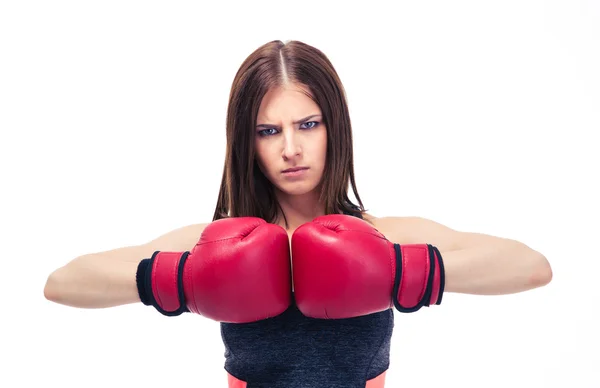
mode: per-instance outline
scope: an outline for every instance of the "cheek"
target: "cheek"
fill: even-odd
[[[264,147],[257,146],[255,151],[256,153],[256,159],[259,165],[263,170],[266,169],[268,170],[270,165],[272,164],[271,159],[273,159],[269,156],[269,152],[268,148]]]
[[[327,139],[326,134],[323,134],[321,141],[319,143],[318,150],[319,158],[323,164],[324,164],[326,160],[327,148]]]

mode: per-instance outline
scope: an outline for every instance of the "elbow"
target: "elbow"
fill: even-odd
[[[59,282],[57,278],[58,276],[58,270],[50,274],[47,279],[44,288],[44,297],[48,300],[54,302],[58,302],[59,298],[59,291],[58,293],[59,286]]]
[[[536,288],[541,287],[548,285],[551,281],[553,277],[553,272],[549,262],[543,255],[538,253],[533,268],[531,276],[531,280],[532,286]]]
[[[65,273],[66,268],[64,267],[56,270],[49,275],[46,281],[43,292],[46,300],[60,304],[64,304],[65,300],[65,292],[67,284],[68,279]]]

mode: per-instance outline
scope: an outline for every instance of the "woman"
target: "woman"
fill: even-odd
[[[443,292],[494,295],[520,292],[548,284],[553,274],[545,257],[519,241],[476,233],[459,232],[431,220],[413,217],[375,217],[364,210],[354,179],[351,122],[341,81],[327,57],[315,48],[297,41],[274,41],[261,46],[243,62],[233,82],[227,115],[227,149],[222,181],[213,222],[175,229],[145,244],[80,256],[50,275],[45,288],[45,298],[58,303],[83,308],[108,307],[142,302],[169,316],[193,312],[221,322],[221,333],[226,349],[225,368],[229,374],[229,387],[383,387],[389,363],[390,341],[394,325],[394,309],[405,312],[440,303]],[[415,289],[409,288],[417,273],[425,275]],[[347,196],[350,185],[357,203]]]

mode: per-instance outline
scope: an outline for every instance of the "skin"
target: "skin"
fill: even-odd
[[[296,84],[288,84],[281,87],[270,90],[263,99],[258,112],[255,145],[257,161],[262,171],[275,187],[276,196],[287,218],[290,227],[288,231],[292,232],[299,226],[324,213],[324,207],[318,201],[321,178],[325,167],[327,143],[327,128],[322,121],[321,110],[317,104],[305,94],[306,90]],[[283,170],[300,166],[308,168],[301,177],[286,177]],[[276,224],[285,227],[281,214]]]
[[[327,140],[327,128],[323,122],[321,108],[307,95],[307,90],[300,85],[290,83],[270,90],[262,100],[257,117],[255,148],[258,164],[264,174],[275,187],[275,194],[288,221],[287,233],[290,239],[296,228],[320,215],[325,214],[323,204],[319,203],[318,198],[326,160]],[[386,371],[379,376],[367,382],[366,388],[383,388],[385,381]],[[302,166],[308,168],[300,177],[287,177],[283,170]],[[239,381],[232,376],[229,376],[229,387],[244,387],[245,383]],[[285,222],[280,213],[276,224],[286,228]]]
[[[276,188],[276,195],[289,222],[288,236],[291,236],[297,227],[324,213],[324,207],[318,203],[317,196],[326,158],[327,129],[321,121],[321,110],[306,94],[302,86],[289,83],[269,91],[261,103],[257,120],[256,154],[261,168]],[[370,220],[375,227],[391,241],[401,244],[421,243],[426,242],[436,246],[443,255],[446,273],[445,292],[485,295],[509,294],[528,290],[546,285],[552,280],[552,270],[548,261],[541,253],[516,240],[472,232],[459,231],[426,218],[393,216],[379,217],[364,213],[363,218]],[[208,223],[189,225],[170,231],[143,244],[81,255],[51,273],[44,288],[44,294],[47,299],[61,304],[83,308],[104,308],[139,302],[134,278],[140,258],[148,257],[157,250],[190,251]],[[284,177],[282,170],[298,166],[310,167],[301,178],[292,179]],[[294,122],[312,115],[318,115],[298,123]],[[275,222],[285,228],[282,217]]]
[[[287,84],[271,90],[266,94],[260,106],[257,121],[255,145],[256,156],[261,170],[276,188],[276,196],[288,221],[289,227],[287,231],[290,238],[297,227],[324,213],[324,206],[317,200],[326,159],[327,141],[327,128],[322,122],[321,109],[308,95],[302,85]],[[377,229],[391,241],[403,244],[428,242],[438,247],[444,259],[446,274],[445,291],[488,295],[520,292],[547,284],[553,276],[550,267],[544,256],[519,241],[477,233],[461,232],[431,220],[417,217],[376,217],[364,213],[364,218],[369,219]],[[285,176],[282,170],[303,165],[309,169],[302,176],[292,179]],[[385,372],[365,385],[370,388],[381,388],[385,385]],[[276,223],[285,228],[284,220],[280,216]]]
[[[307,94],[307,90],[302,85],[288,83],[268,92],[261,103],[257,119],[255,149],[260,168],[276,188],[276,195],[288,220],[288,235],[291,236],[297,227],[324,213],[324,206],[318,202],[318,195],[326,158],[327,140],[327,129],[323,123],[320,108]],[[471,232],[458,231],[434,221],[419,217],[400,217],[394,216],[378,217],[365,213],[364,217],[372,222],[375,227],[391,241],[401,244],[421,243],[426,242],[438,247],[444,259],[446,274],[445,291],[484,295],[494,295],[521,292],[548,284],[552,277],[552,269],[544,256],[521,242],[511,239]],[[303,176],[294,179],[286,178],[281,171],[296,166],[310,167]],[[286,227],[281,216],[276,223]]]
[[[255,147],[258,163],[263,172],[276,188],[276,195],[290,226],[287,231],[290,238],[297,227],[324,213],[324,206],[317,201],[326,158],[327,129],[322,122],[321,109],[306,95],[303,86],[289,83],[269,91],[261,103],[257,119]],[[401,244],[428,243],[438,247],[443,257],[446,276],[445,292],[485,295],[507,294],[525,291],[548,284],[552,278],[551,266],[543,255],[519,241],[478,233],[458,231],[426,218],[388,216],[380,218],[364,214],[380,232],[391,241]],[[190,251],[208,223],[184,226],[166,233],[144,244],[82,255],[51,273],[44,288],[44,294],[47,299],[60,304],[82,308],[104,308],[140,302],[135,283],[136,268],[141,258],[148,257],[155,251]],[[309,167],[302,175],[294,178],[285,175],[282,170],[299,166]],[[370,388],[383,387],[385,377],[385,373],[366,384]],[[244,387],[243,383],[230,376],[229,387]],[[281,214],[276,223],[285,228]]]

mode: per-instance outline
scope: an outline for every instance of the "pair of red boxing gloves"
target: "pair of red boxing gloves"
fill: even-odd
[[[386,310],[393,307],[402,312],[412,312],[431,304],[440,304],[444,290],[444,270],[442,258],[438,249],[429,244],[398,245],[391,242],[370,224],[359,218],[343,215],[324,215],[297,228],[291,238],[291,251],[287,233],[282,227],[254,217],[227,218],[214,221],[205,228],[198,242],[191,252],[155,252],[151,258],[142,260],[138,266],[136,278],[140,299],[146,305],[151,305],[164,315],[173,316],[186,312],[192,312],[220,322],[239,323],[253,322],[277,316],[289,308],[294,299],[300,311],[308,317],[326,319],[340,319],[361,316]]]

